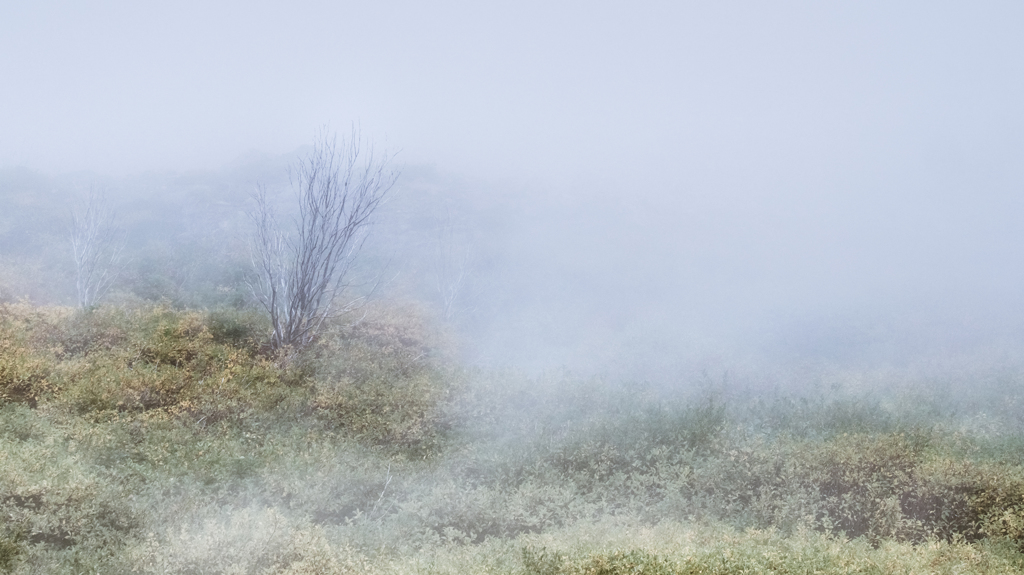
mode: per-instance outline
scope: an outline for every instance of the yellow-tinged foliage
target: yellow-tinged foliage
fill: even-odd
[[[2,303],[0,307],[0,404],[8,402],[24,402],[34,406],[45,395],[54,389],[50,379],[54,368],[54,357],[58,350],[51,346],[47,336],[71,315],[71,310],[67,308],[39,308],[23,303]]]
[[[524,574],[713,573],[1016,573],[1024,570],[1024,440],[1017,431],[974,436],[937,415],[901,421],[900,414],[874,413],[875,404],[727,399],[713,393],[698,397],[660,396],[652,390],[566,376],[540,380],[453,367],[442,339],[414,307],[374,305],[328,329],[316,343],[300,353],[269,353],[266,322],[253,312],[101,307],[86,311],[8,304],[0,310],[0,570],[21,573],[507,573]]]
[[[431,330],[425,317],[412,306],[400,308],[372,307],[359,321],[327,331],[310,350],[303,367],[312,373],[314,397],[311,404],[319,416],[332,425],[376,444],[402,448],[419,455],[436,451],[448,426],[439,408],[453,397],[456,383],[455,375],[438,359],[445,353],[438,342],[441,338]]]

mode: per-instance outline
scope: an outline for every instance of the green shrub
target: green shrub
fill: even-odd
[[[140,525],[140,517],[120,488],[118,473],[109,473],[80,456],[80,444],[67,435],[62,427],[41,426],[28,434],[6,433],[0,436],[0,514],[6,525],[0,529],[0,537],[22,549],[17,553],[26,555],[27,560],[40,554],[71,553],[88,549],[107,548],[109,553],[121,547]],[[12,427],[27,421],[20,412],[4,409],[0,416],[12,416]]]
[[[417,309],[370,307],[359,321],[339,325],[325,332],[301,360],[303,368],[312,373],[314,392],[312,406],[318,418],[331,428],[342,430],[371,444],[396,448],[417,456],[425,456],[440,449],[450,425],[443,413],[442,406],[453,397],[457,382],[453,371],[445,367],[442,351],[437,344],[438,335],[432,332],[425,317]]]
[[[128,344],[129,337],[135,326],[140,311],[109,306],[100,306],[82,310],[76,310],[46,334],[46,343],[57,351],[57,356],[62,359],[85,356],[97,353],[106,353]]]
[[[510,454],[526,450],[524,457],[535,461],[522,461],[518,470],[506,469],[501,472],[511,485],[535,480],[539,474],[551,473],[572,484],[584,494],[616,493],[615,501],[643,498],[654,500],[662,497],[663,481],[653,479],[658,475],[688,462],[714,456],[726,443],[727,414],[723,404],[711,397],[690,401],[677,400],[667,401],[652,397],[628,395],[626,390],[609,389],[602,400],[590,399],[592,404],[566,416],[561,423],[555,422],[537,436],[517,439],[526,447],[509,447]]]
[[[643,528],[627,525],[598,528],[575,526],[546,536],[530,537],[519,548],[523,573],[527,575],[625,575],[642,574],[665,575],[734,575],[757,574],[790,575],[886,575],[892,573],[919,575],[946,573],[1010,574],[1020,572],[1024,559],[1018,552],[995,545],[973,545],[961,543],[932,543],[919,546],[890,542],[871,548],[864,540],[850,540],[802,531],[786,535],[774,530],[734,530],[715,524],[682,525],[669,521],[654,527]],[[617,527],[619,532],[606,532]]]
[[[16,561],[25,553],[24,544],[24,533],[20,530],[5,524],[0,526],[0,572],[6,573],[12,571]]]
[[[1018,473],[1004,466],[979,464],[930,455],[920,440],[907,434],[880,436],[861,435],[838,438],[808,453],[805,484],[810,484],[821,496],[823,517],[821,523],[827,528],[851,537],[864,536],[875,542],[886,539],[920,542],[930,539],[975,541],[985,536],[1001,535],[1020,540],[1021,533],[1014,531],[1013,525],[1021,520],[1020,504],[1024,501],[1024,482]]]
[[[173,416],[182,416],[208,425],[227,418],[235,418],[254,410],[261,411],[277,406],[288,393],[283,391],[284,374],[271,360],[259,354],[253,331],[245,331],[246,345],[238,348],[232,338],[243,335],[240,318],[233,328],[230,319],[241,314],[218,315],[174,310],[158,307],[108,312],[101,308],[76,314],[66,323],[67,329],[52,336],[53,341],[63,342],[60,362],[56,375],[59,400],[81,414],[102,414],[108,412],[140,413],[160,409]],[[83,334],[100,334],[100,340],[86,344]]]
[[[269,320],[254,310],[223,309],[207,312],[205,323],[212,337],[214,343],[230,345],[235,348],[257,351],[266,343],[270,329]]]
[[[52,370],[50,362],[46,358],[40,357],[11,339],[0,336],[0,404],[10,402],[24,402],[32,406],[36,405],[41,397],[51,389],[48,378]]]
[[[61,319],[61,310],[51,313],[22,304],[0,304],[0,405],[10,402],[24,402],[34,407],[43,396],[52,391],[51,377],[55,363],[52,353],[45,348],[41,349],[37,342],[38,332],[52,329],[53,324]]]
[[[1024,477],[1019,466],[1014,469],[1004,465],[993,465],[980,470],[969,487],[968,515],[974,522],[972,533],[978,536],[1001,537],[1013,541],[1020,549],[1024,550]]]
[[[892,433],[902,431],[905,424],[876,398],[848,397],[812,397],[774,396],[753,398],[748,404],[743,419],[754,424],[759,429],[777,435],[790,435],[798,437],[827,439],[846,434],[865,434]]]
[[[884,540],[922,542],[933,539],[974,541],[993,535],[1013,537],[1013,526],[1020,516],[1019,503],[1024,484],[1015,468],[997,464],[979,464],[937,455],[923,438],[904,434],[872,435],[842,435],[829,440],[760,439],[728,448],[718,457],[691,464],[680,478],[655,491],[650,513],[656,516],[671,512],[710,517],[744,527],[778,528],[788,532],[806,526],[849,538],[864,537],[876,544]],[[665,480],[656,478],[655,485]]]
[[[573,557],[565,553],[549,551],[545,548],[537,549],[525,546],[522,550],[525,573],[530,575],[675,575],[681,572],[674,565],[659,556],[641,549],[634,549],[591,554],[583,557]]]

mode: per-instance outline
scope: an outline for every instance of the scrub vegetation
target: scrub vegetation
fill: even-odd
[[[189,310],[154,304],[103,306],[82,310],[6,302],[0,311],[0,570],[15,573],[505,573],[538,574],[714,573],[1017,573],[1024,569],[1024,433],[1020,426],[1019,375],[1005,373],[972,389],[973,404],[906,380],[866,389],[854,375],[836,376],[816,394],[752,391],[741,382],[704,378],[681,386],[690,392],[555,373],[539,376],[459,366],[450,337],[414,304],[373,303],[355,315],[336,317],[318,339],[301,351],[272,349],[267,319],[247,309]]]

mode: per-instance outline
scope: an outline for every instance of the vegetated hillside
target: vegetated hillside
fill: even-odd
[[[101,307],[87,311],[4,303],[0,309],[0,568],[16,573],[919,573],[1016,573],[1024,569],[1024,443],[1019,420],[1019,374],[1009,374],[970,410],[958,401],[894,388],[885,396],[838,390],[812,397],[747,393],[709,379],[688,395],[561,374],[531,379],[512,372],[478,372],[455,366],[443,334],[413,305],[376,304],[338,322],[310,349],[274,355],[265,347],[266,320],[246,310],[184,311],[157,306]]]

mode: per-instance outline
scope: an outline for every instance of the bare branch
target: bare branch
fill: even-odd
[[[464,246],[457,243],[456,239],[454,219],[449,208],[446,212],[446,219],[439,227],[438,233],[437,252],[435,260],[435,285],[441,302],[443,318],[447,321],[454,317],[456,310],[456,303],[464,288],[468,275],[468,253]]]
[[[279,348],[287,346],[301,347],[310,342],[330,315],[339,311],[335,305],[337,298],[349,286],[346,282],[351,266],[363,244],[371,218],[395,183],[398,175],[390,166],[391,157],[386,154],[378,158],[371,145],[364,143],[358,131],[353,129],[350,139],[339,143],[336,137],[324,130],[315,139],[312,152],[297,163],[291,182],[298,195],[298,212],[291,234],[283,233],[268,202],[265,188],[259,188],[254,196],[256,208],[250,214],[255,229],[252,240],[252,259],[255,275],[249,286],[253,294],[271,317],[273,328],[272,347]]]
[[[102,298],[112,285],[120,271],[121,257],[126,240],[126,234],[116,223],[116,216],[109,207],[104,197],[91,190],[85,202],[72,210],[69,234],[76,274],[77,305],[83,309],[93,306]]]

